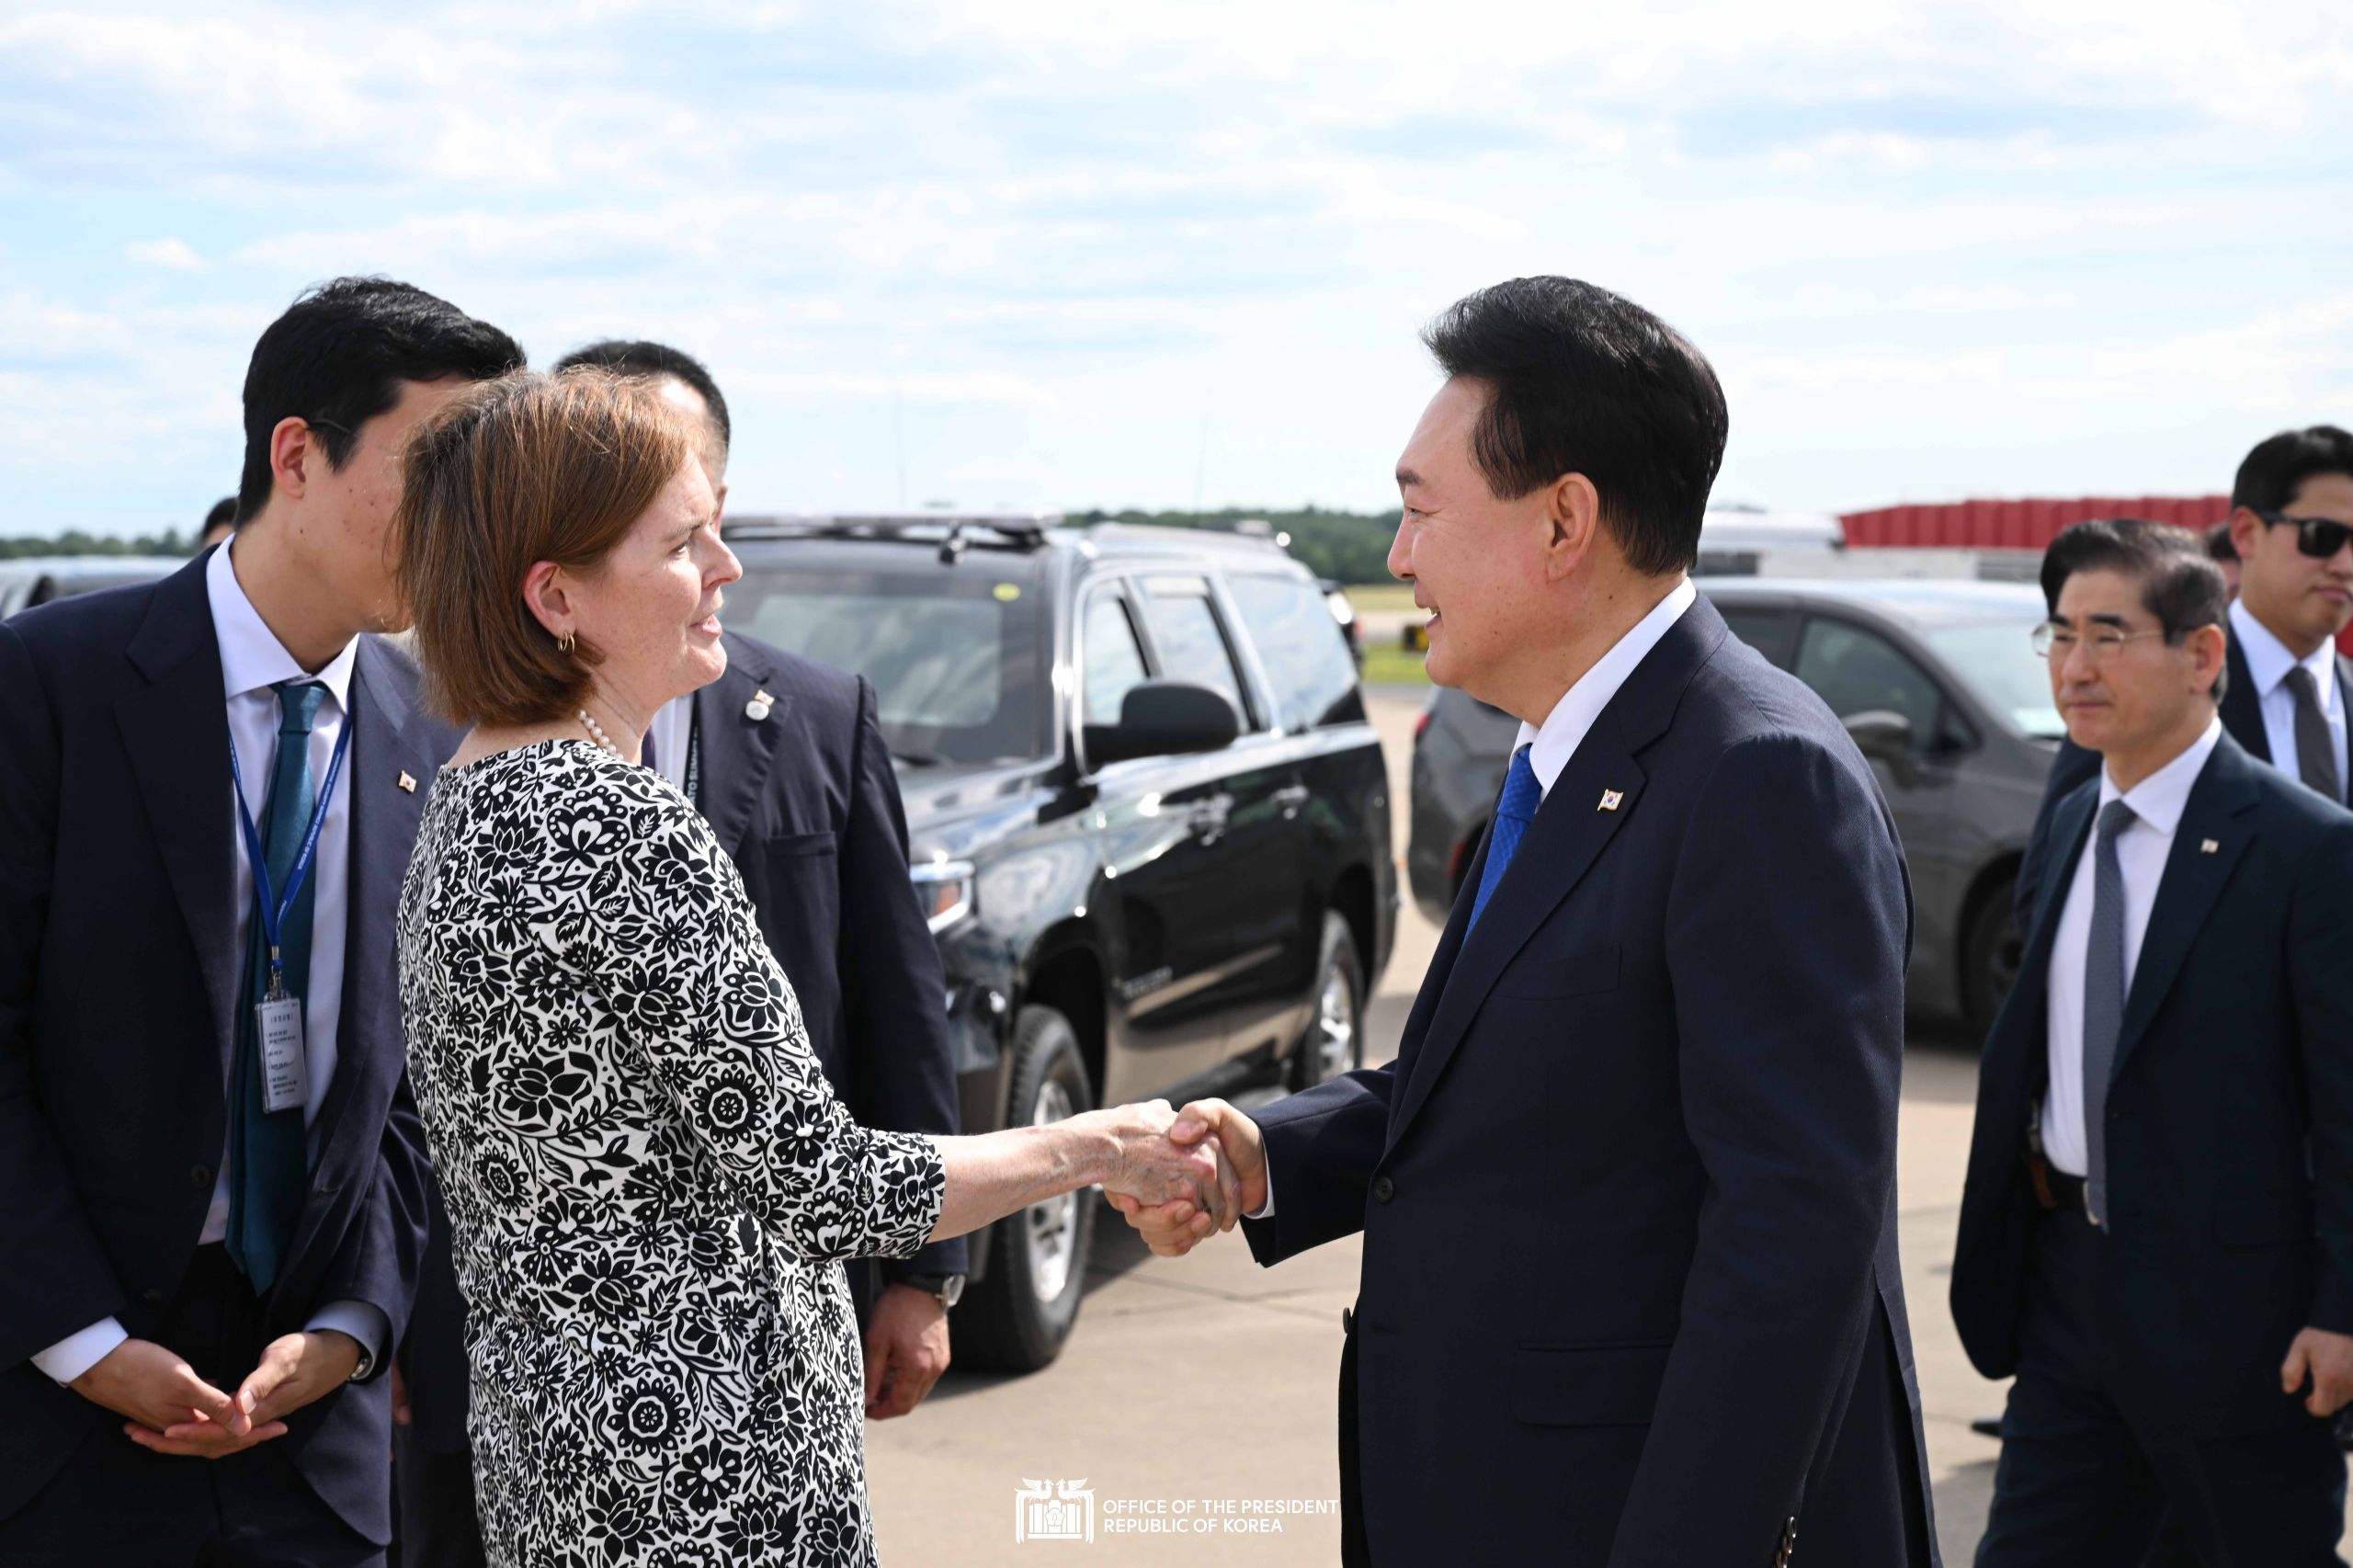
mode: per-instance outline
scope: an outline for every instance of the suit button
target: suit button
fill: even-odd
[[[1385,1175],[1375,1178],[1371,1184],[1370,1190],[1372,1197],[1377,1200],[1386,1203],[1392,1199],[1394,1189],[1392,1180]]]
[[[142,1292],[140,1299],[142,1305],[151,1310],[161,1310],[165,1303],[164,1294],[160,1290],[150,1289]]]
[[[199,1164],[191,1167],[188,1176],[191,1188],[209,1189],[214,1185],[214,1173],[210,1166]]]

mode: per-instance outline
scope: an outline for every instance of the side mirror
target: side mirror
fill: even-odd
[[[1239,736],[1239,720],[1232,704],[1222,694],[1204,687],[1178,681],[1157,680],[1141,683],[1125,693],[1120,723],[1114,726],[1086,725],[1083,734],[1089,766],[1096,767],[1141,757],[1199,754],[1223,749]]]
[[[1908,718],[1893,711],[1875,710],[1855,713],[1845,720],[1843,724],[1864,757],[1884,764],[1900,783],[1910,785],[1915,775],[1915,758],[1913,743],[1914,730]]]

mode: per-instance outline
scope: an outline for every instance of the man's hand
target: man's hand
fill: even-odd
[[[133,1427],[128,1434],[142,1446],[161,1453],[218,1459],[285,1434],[284,1417],[345,1384],[359,1362],[360,1346],[340,1331],[324,1330],[285,1335],[265,1348],[259,1363],[233,1397],[227,1418],[214,1421],[200,1415],[165,1428],[160,1436]]]
[[[2292,1342],[2280,1370],[2284,1392],[2294,1394],[2302,1390],[2308,1376],[2313,1388],[2304,1400],[2306,1410],[2314,1417],[2328,1418],[2353,1399],[2353,1336],[2307,1326]]]
[[[1263,1142],[1256,1123],[1223,1100],[1209,1099],[1188,1103],[1168,1133],[1171,1142],[1186,1146],[1213,1136],[1239,1185],[1235,1218],[1263,1206],[1267,1199],[1267,1174]],[[1182,1256],[1213,1231],[1232,1229],[1233,1220],[1224,1221],[1183,1199],[1150,1207],[1131,1197],[1114,1194],[1110,1199],[1157,1256]]]
[[[866,1415],[872,1419],[887,1419],[910,1414],[929,1392],[950,1362],[950,1341],[947,1311],[934,1293],[909,1285],[894,1283],[884,1290],[875,1301],[865,1342]]]
[[[125,1340],[69,1385],[79,1394],[125,1417],[152,1435],[198,1419],[228,1420],[233,1415],[231,1396],[199,1379],[183,1358],[157,1344],[134,1338]]]
[[[413,1413],[404,1372],[396,1358],[389,1370],[391,1389],[392,1418],[394,1425],[404,1426],[413,1426]]]

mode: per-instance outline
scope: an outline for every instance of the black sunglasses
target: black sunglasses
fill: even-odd
[[[2333,558],[2353,539],[2353,525],[2329,518],[2296,517],[2275,511],[2256,511],[2256,515],[2268,526],[2293,526],[2298,531],[2298,549],[2306,556],[2324,560]]]

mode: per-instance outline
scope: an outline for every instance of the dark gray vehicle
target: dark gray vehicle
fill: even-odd
[[[1701,578],[1699,585],[1739,638],[1807,683],[1838,715],[1871,763],[1898,824],[1913,884],[1916,924],[1907,994],[1917,1013],[1958,1017],[1977,1029],[1987,1026],[2016,976],[2021,946],[2012,915],[2012,888],[2063,726],[2052,704],[2045,665],[2030,650],[2030,631],[2046,614],[2040,592],[2030,585],[1954,580],[1793,581]],[[1518,734],[1518,722],[1458,691],[1439,689],[1418,725],[1413,764],[1409,876],[1416,903],[1434,921],[1444,921],[1475,853]]]
[[[51,556],[0,559],[0,620],[43,603],[88,592],[157,579],[187,564],[185,557],[102,556]]]

